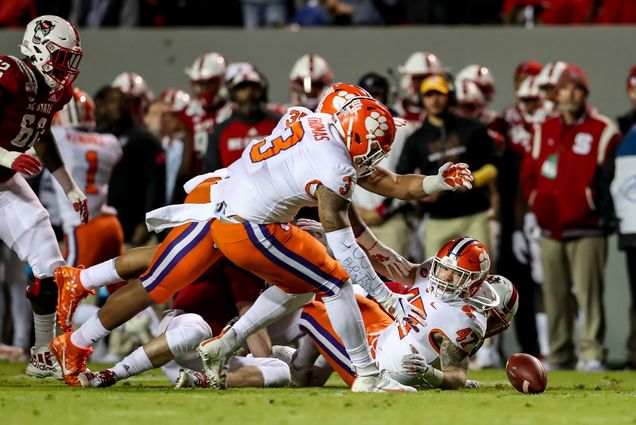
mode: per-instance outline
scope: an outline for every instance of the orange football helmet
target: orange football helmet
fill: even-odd
[[[334,115],[345,144],[356,168],[358,177],[364,177],[370,175],[374,170],[376,165],[388,155],[395,136],[396,129],[394,120],[388,109],[380,102],[374,99],[366,97],[355,97],[345,104],[339,112]]]
[[[465,237],[460,237],[447,242],[437,253],[434,258],[429,279],[428,291],[444,301],[460,300],[467,300],[477,293],[488,273],[490,266],[490,259],[486,247],[478,240]]]
[[[345,83],[336,83],[324,92],[316,110],[316,112],[324,113],[332,115],[340,111],[346,103],[355,97],[372,97],[367,91],[358,86]]]
[[[69,102],[58,112],[54,116],[52,125],[71,128],[75,128],[94,129],[95,125],[95,108],[94,103],[88,94],[75,86],[73,90],[73,96]]]

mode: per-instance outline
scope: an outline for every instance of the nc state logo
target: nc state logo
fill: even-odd
[[[427,278],[429,274],[429,270],[427,268],[421,267],[419,273],[422,278]]]
[[[55,26],[51,21],[45,20],[37,20],[34,30],[34,35],[32,39],[34,44],[41,44],[43,38],[47,36],[52,30]]]

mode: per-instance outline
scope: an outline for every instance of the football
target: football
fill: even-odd
[[[547,384],[547,374],[540,360],[530,354],[518,353],[509,357],[506,366],[506,371],[508,379],[513,387],[520,392],[528,394],[532,394],[541,393],[545,391]]]

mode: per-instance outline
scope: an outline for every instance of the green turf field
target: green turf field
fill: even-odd
[[[470,377],[481,382],[481,390],[446,391],[432,390],[411,394],[354,394],[348,391],[338,379],[332,378],[326,388],[304,389],[248,389],[219,392],[205,389],[173,390],[160,373],[149,373],[107,389],[69,388],[54,380],[34,380],[23,375],[21,365],[0,364],[0,425],[18,424],[63,425],[74,424],[94,425],[103,424],[204,424],[209,425],[224,424],[331,425],[380,424],[427,425],[432,423],[447,424],[543,424],[636,424],[636,372],[610,372],[591,374],[556,372],[549,374],[548,391],[541,395],[524,395],[516,392],[508,383],[503,370],[471,372]]]

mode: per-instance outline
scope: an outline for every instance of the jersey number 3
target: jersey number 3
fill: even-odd
[[[290,127],[285,128],[280,136],[270,141],[264,139],[253,145],[250,150],[250,157],[253,163],[256,163],[270,158],[277,155],[282,151],[286,150],[292,147],[304,137],[305,131],[301,123],[297,122]],[[268,143],[272,145],[261,151],[261,149]]]

